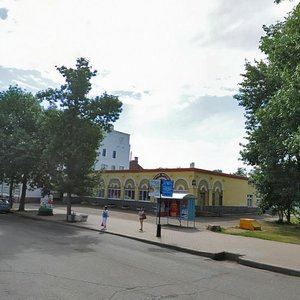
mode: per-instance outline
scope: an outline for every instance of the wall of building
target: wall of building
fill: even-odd
[[[95,167],[96,170],[106,169],[109,170],[123,170],[129,169],[130,151],[130,145],[129,141],[130,139],[130,135],[125,133],[113,130],[112,132],[108,133],[102,142],[99,148],[99,153]]]
[[[194,168],[178,169],[125,170],[123,171],[106,171],[103,175],[103,189],[99,198],[108,202],[113,201],[121,201],[121,206],[127,201],[134,201],[140,203],[154,203],[153,196],[148,199],[140,199],[140,193],[148,188],[148,184],[149,180],[158,178],[162,175],[169,177],[174,183],[174,190],[192,194],[196,197],[197,214],[208,212],[217,214],[230,212],[231,213],[235,210],[239,212],[251,211],[256,210],[256,197],[254,187],[249,188],[248,182],[247,178],[221,173],[199,169]],[[250,192],[253,198],[251,207],[248,207],[247,198]],[[128,198],[128,185],[134,195],[133,199]]]
[[[226,206],[247,206],[248,183],[249,182],[242,179],[234,178],[225,178],[227,179],[223,179],[224,189],[223,194],[224,192],[224,198]]]

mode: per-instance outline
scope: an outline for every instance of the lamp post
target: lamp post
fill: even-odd
[[[161,213],[161,194],[160,194],[158,206],[158,219],[157,228],[156,237],[161,237],[161,225],[160,221]]]
[[[172,197],[173,193],[173,181],[171,180],[161,180],[160,183],[159,204],[159,208],[158,206],[159,212],[159,217],[157,227],[157,232],[156,236],[159,237],[161,237],[161,226],[160,222],[161,212],[161,200],[162,202],[161,196],[170,197]]]
[[[162,180],[159,179],[149,180],[149,196],[154,196],[157,200],[157,208],[156,213],[158,213],[158,217],[157,228],[156,237],[161,237],[161,225],[160,221],[161,213],[161,203],[162,185]]]

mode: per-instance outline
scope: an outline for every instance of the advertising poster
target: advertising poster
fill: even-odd
[[[172,197],[173,195],[173,190],[174,182],[171,180],[163,180],[162,183],[162,196],[168,197]]]
[[[159,180],[149,180],[149,196],[154,196],[155,198],[159,198],[160,196],[160,191],[161,181]]]
[[[181,219],[187,220],[189,216],[188,201],[187,199],[186,199],[182,201],[181,204],[180,215]]]

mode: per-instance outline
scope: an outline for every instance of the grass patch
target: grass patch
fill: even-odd
[[[300,244],[300,224],[279,224],[275,222],[265,221],[264,222],[260,222],[262,230],[260,231],[252,231],[239,229],[238,227],[231,227],[223,228],[222,232],[226,234],[238,235],[240,236],[258,238],[268,240],[283,242],[296,244]]]

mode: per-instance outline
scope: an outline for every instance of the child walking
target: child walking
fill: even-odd
[[[103,211],[102,214],[102,223],[101,225],[105,231],[107,224],[107,219],[109,216],[107,206],[105,206]]]

